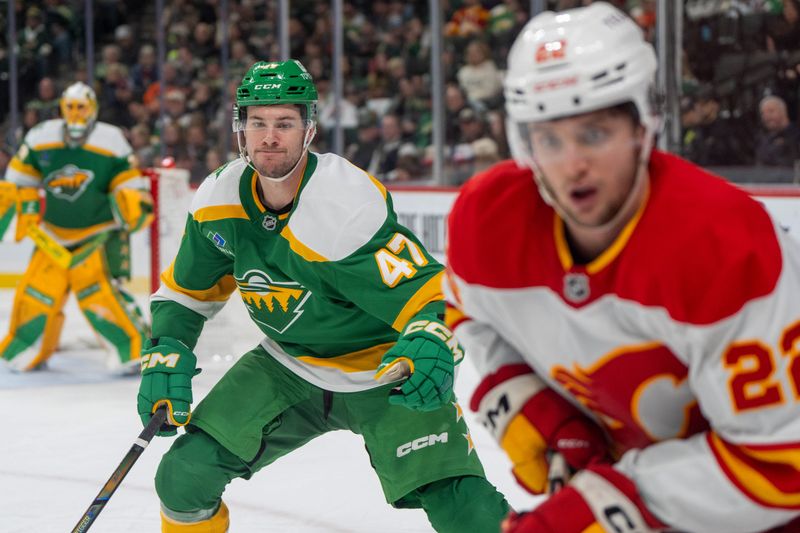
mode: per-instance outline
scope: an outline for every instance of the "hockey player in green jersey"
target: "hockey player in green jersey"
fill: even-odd
[[[388,503],[398,508],[423,508],[437,532],[496,532],[509,506],[486,479],[452,389],[454,367],[463,354],[443,321],[442,269],[409,230],[397,223],[389,193],[377,180],[337,155],[311,153],[308,148],[315,133],[317,91],[310,76],[298,61],[257,62],[250,68],[237,91],[233,122],[242,158],[228,163],[205,180],[194,197],[181,246],[172,265],[162,275],[160,288],[151,299],[153,337],[143,352],[138,409],[144,423],[162,404],[168,408],[168,422],[160,434],[175,434],[177,425],[187,429],[164,456],[156,473],[156,487],[162,506],[162,532],[227,532],[230,517],[221,497],[228,481],[247,477],[323,433],[344,428],[362,436]],[[237,362],[191,413],[191,379],[198,371],[193,350],[205,321],[215,314],[237,288],[253,320],[267,337]],[[412,371],[407,381],[384,384],[380,378],[400,361]]]
[[[147,328],[132,297],[122,289],[121,282],[130,276],[129,234],[147,226],[152,220],[152,202],[146,181],[133,161],[131,148],[119,128],[96,120],[98,108],[94,92],[88,85],[79,82],[68,86],[60,100],[62,118],[42,122],[29,131],[6,171],[6,181],[0,181],[0,205],[7,213],[0,213],[0,221],[7,221],[16,210],[16,241],[30,235],[38,245],[16,291],[8,334],[0,342],[0,356],[12,369],[24,371],[33,369],[45,362],[56,349],[64,318],[62,309],[70,291],[74,293],[80,308],[103,343],[115,353],[107,360],[112,371],[123,373],[136,370]],[[44,190],[44,214],[39,213],[39,191]]]

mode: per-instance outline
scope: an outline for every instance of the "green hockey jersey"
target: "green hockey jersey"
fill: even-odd
[[[194,348],[205,320],[214,316],[237,288],[252,318],[266,336],[261,345],[284,366],[302,378],[329,391],[347,392],[369,389],[378,385],[372,378],[383,354],[389,349],[408,320],[423,309],[441,314],[444,310],[441,287],[442,269],[409,230],[398,223],[389,192],[376,180],[338,155],[310,153],[294,202],[286,213],[273,212],[264,206],[257,195],[257,174],[240,159],[229,163],[203,181],[194,198],[179,251],[172,265],[161,275],[161,286],[151,299],[153,337],[171,336]]]
[[[74,246],[97,234],[116,226],[110,206],[109,193],[121,187],[147,188],[147,183],[139,171],[132,163],[132,150],[120,129],[112,125],[98,121],[84,143],[74,147],[64,143],[64,123],[61,118],[40,123],[28,132],[20,148],[9,164],[6,173],[6,179],[22,187],[42,187],[45,192],[45,210],[43,218],[43,228],[64,246]]]

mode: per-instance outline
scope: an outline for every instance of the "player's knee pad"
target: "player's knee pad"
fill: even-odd
[[[170,510],[162,505],[161,517],[162,525],[162,533],[227,533],[229,526],[229,512],[227,507],[224,502],[220,501],[219,507],[215,510],[211,509],[207,511],[200,511],[193,513],[178,513]]]
[[[138,360],[144,338],[146,328],[141,317],[141,313],[133,300],[125,297],[119,290],[111,278],[101,249],[97,249],[81,262],[70,269],[69,274],[70,282],[82,311],[92,326],[109,348],[118,353],[118,358],[111,358],[109,366],[116,368],[134,364]]]
[[[67,271],[57,266],[43,253],[36,250],[26,271],[16,290],[8,333],[0,344],[0,355],[14,369],[22,371],[31,370],[48,359],[56,349],[64,320],[61,310],[66,299],[68,287]]]
[[[194,512],[199,510],[216,508],[227,485],[237,474],[230,472],[225,466],[225,461],[220,459],[221,455],[227,456],[231,454],[223,449],[219,443],[202,431],[196,431],[179,436],[170,449],[162,458],[155,475],[155,488],[162,505],[175,512]]]
[[[416,490],[422,507],[425,511],[432,526],[439,533],[460,533],[466,531],[473,533],[495,533],[500,530],[500,525],[510,509],[504,497],[485,478],[477,476],[461,476],[444,479],[431,483]]]

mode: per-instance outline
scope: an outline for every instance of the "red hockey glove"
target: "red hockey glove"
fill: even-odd
[[[531,493],[542,494],[548,489],[549,457],[553,451],[559,453],[574,472],[592,464],[609,461],[604,433],[598,426],[571,404],[546,385],[526,364],[502,366],[497,372],[488,376],[479,384],[471,400],[471,409],[477,412],[482,423],[492,434],[506,452],[513,464],[513,472],[519,483]]]
[[[502,525],[502,533],[579,533],[589,531],[600,531],[624,533],[655,533],[668,527],[648,511],[631,480],[609,465],[595,465],[576,474],[568,486],[531,511],[523,514],[511,513]]]

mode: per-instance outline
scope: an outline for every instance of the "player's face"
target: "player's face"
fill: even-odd
[[[529,132],[533,155],[543,175],[539,176],[543,181],[558,204],[574,222],[587,227],[600,226],[612,220],[623,205],[630,192],[636,177],[639,149],[643,136],[643,128],[636,126],[628,115],[603,110],[563,119],[534,124],[529,128]]]
[[[251,106],[247,108],[247,118],[244,131],[247,153],[254,167],[261,176],[278,178],[284,176],[293,169],[303,154],[303,146],[306,130],[306,123],[302,119],[299,109],[293,105],[273,105],[269,106]]]

